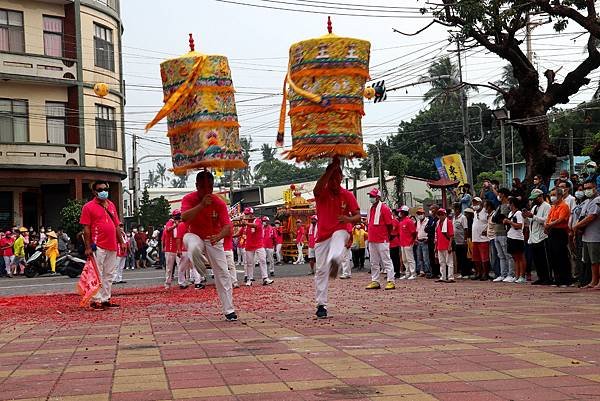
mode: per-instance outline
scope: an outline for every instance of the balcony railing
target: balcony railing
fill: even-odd
[[[77,81],[77,62],[74,60],[49,57],[39,55],[19,54],[0,52],[0,76],[6,75],[10,75],[22,77],[26,79],[42,79],[51,80],[68,83],[73,83]]]
[[[12,144],[0,143],[0,165],[20,165],[41,166],[78,166],[80,159],[80,150],[79,145],[32,144]]]

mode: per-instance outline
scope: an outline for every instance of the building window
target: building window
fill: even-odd
[[[65,103],[51,102],[46,102],[46,114],[47,136],[47,142],[54,144],[66,144],[66,115],[65,111],[66,107]]]
[[[23,14],[22,12],[0,9],[0,51],[23,53],[25,52]]]
[[[96,136],[97,148],[117,151],[117,127],[115,117],[115,109],[113,108],[101,105],[96,105]]]
[[[110,29],[94,23],[94,36],[95,58],[95,66],[103,68],[111,71],[115,70],[113,38],[113,31]]]
[[[0,143],[24,143],[29,141],[29,127],[28,106],[28,102],[24,100],[0,99]]]
[[[43,16],[44,34],[44,51],[46,56],[63,57],[63,19],[59,17]]]

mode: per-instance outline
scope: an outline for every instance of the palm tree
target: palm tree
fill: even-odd
[[[178,176],[178,177],[171,180],[171,186],[174,188],[185,188],[187,184],[187,176],[183,175],[184,176]]]
[[[155,174],[153,170],[149,170],[148,176],[145,181],[145,187],[149,188],[153,188],[158,186],[159,180],[159,176]]]
[[[164,181],[167,177],[166,178],[167,169],[165,164],[157,163],[156,173],[160,181],[161,187],[164,187]]]
[[[519,83],[514,76],[513,72],[513,68],[511,64],[508,64],[503,67],[503,71],[501,79],[493,83],[500,88],[508,92],[512,88],[518,87]],[[498,92],[494,101],[494,106],[499,107],[504,106],[505,101],[503,95],[499,92]]]
[[[449,57],[445,56],[432,63],[428,70],[427,75],[419,79],[431,83],[431,88],[424,94],[423,99],[433,104],[438,104],[444,106],[453,105],[460,106],[460,95],[461,91],[457,88],[459,83],[457,66],[451,61]],[[467,85],[462,89],[466,92],[471,91],[477,91],[476,87]]]

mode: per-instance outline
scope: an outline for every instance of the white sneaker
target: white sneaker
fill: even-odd
[[[408,277],[408,280],[416,280],[417,278],[417,276],[415,275]]]
[[[403,280],[407,279],[407,276],[405,275],[402,276],[397,279],[399,280]]]
[[[253,281],[249,280],[244,284],[247,286],[252,286],[252,282]]]
[[[275,281],[273,280],[268,278],[264,278],[266,279],[263,279],[263,284],[264,286],[272,284]]]
[[[234,288],[239,288],[240,287],[238,282],[235,283],[231,286]]]
[[[463,278],[462,275],[458,274],[460,275],[456,275],[455,278],[458,279],[462,279]]]
[[[503,281],[503,282],[510,283],[514,283],[516,280],[516,278],[512,276],[507,276]]]
[[[494,282],[501,282],[505,279],[501,276],[496,277],[493,281]]]
[[[515,283],[522,284],[527,283],[527,281],[525,277],[521,277],[515,281]]]

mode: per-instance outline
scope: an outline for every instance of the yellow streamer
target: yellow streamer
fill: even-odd
[[[200,75],[204,62],[206,59],[206,55],[201,55],[193,66],[190,74],[186,81],[167,99],[164,105],[151,122],[147,124],[145,128],[146,132],[161,120],[182,104],[194,91],[196,81]]]

